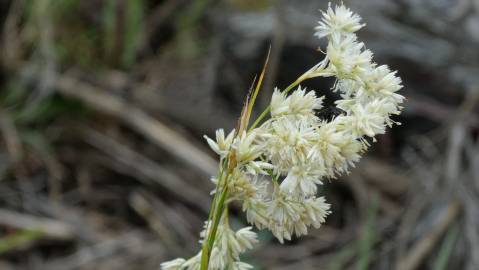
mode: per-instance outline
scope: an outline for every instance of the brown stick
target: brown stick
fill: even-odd
[[[159,121],[148,115],[136,107],[130,105],[113,95],[107,93],[98,89],[93,86],[68,76],[60,76],[56,83],[57,88],[60,93],[69,97],[78,99],[94,109],[118,118],[134,129],[145,136],[177,158],[209,176],[215,174],[217,170],[217,162],[181,135]]]
[[[74,238],[74,231],[72,227],[67,224],[60,221],[50,219],[41,217],[37,217],[20,213],[10,211],[4,209],[0,209],[0,224],[2,225],[20,229],[36,231],[50,238],[60,240],[68,240]]]
[[[129,202],[132,207],[138,214],[144,218],[147,222],[149,226],[158,236],[165,245],[169,247],[171,253],[179,256],[182,252],[182,248],[178,241],[177,237],[173,232],[175,231],[166,224],[166,220],[163,220],[161,216],[159,216],[158,211],[155,207],[142,192],[135,192],[129,197]]]
[[[189,185],[175,173],[167,168],[160,165],[142,155],[114,140],[98,132],[88,128],[85,132],[85,137],[88,143],[102,151],[109,156],[123,168],[122,172],[128,172],[128,174],[142,181],[147,181],[146,184],[155,183],[165,188],[186,202],[190,204],[198,207],[206,212],[208,211],[209,199],[207,194]]]
[[[10,155],[12,161],[16,166],[21,159],[23,155],[23,148],[19,139],[20,138],[18,134],[17,130],[11,118],[8,113],[4,111],[0,111],[0,130],[5,142],[8,154]]]
[[[430,254],[433,249],[437,243],[441,238],[447,230],[447,229],[454,221],[459,214],[460,209],[460,205],[456,202],[449,204],[447,208],[442,212],[437,224],[429,233],[422,238],[411,248],[409,253],[405,255],[405,257],[398,262],[400,262],[397,268],[399,270],[413,270],[418,268],[429,253]]]

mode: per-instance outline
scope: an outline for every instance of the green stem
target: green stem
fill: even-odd
[[[225,202],[228,192],[227,187],[223,192],[219,202],[219,206],[216,210],[215,217],[213,221],[213,226],[211,230],[211,237],[210,237],[208,245],[210,249],[212,248],[216,237],[216,233],[223,214],[226,208],[226,206]]]
[[[209,264],[210,254],[213,247],[217,232],[218,226],[226,206],[225,202],[228,194],[228,188],[227,184],[229,175],[224,176],[224,182],[219,201],[217,201],[218,192],[216,192],[213,201],[212,208],[210,212],[210,216],[208,220],[207,229],[207,235],[203,241],[200,268],[202,270],[207,270]],[[222,186],[220,182],[223,178],[222,176],[219,180],[218,186],[220,187]],[[228,165],[226,161],[224,165]],[[212,225],[208,224],[212,221]],[[224,168],[223,166],[222,170],[223,172]],[[221,172],[221,176],[223,175]]]
[[[221,183],[220,183],[223,178],[223,174],[225,170],[226,167],[227,169],[228,160],[226,157],[222,162],[220,169],[217,176],[218,182],[217,186],[220,186]],[[210,211],[209,212],[207,221],[211,220],[212,217],[215,210],[218,193],[219,192],[215,192],[211,205]]]
[[[210,236],[210,234],[207,230],[205,237],[203,240],[202,247],[201,265],[203,265],[205,260],[206,264],[206,268],[207,267],[209,250],[208,244],[208,240]],[[209,223],[212,219],[216,209],[216,206],[218,198],[218,189],[217,189],[213,197],[210,210],[208,216],[207,223],[207,227],[206,229],[208,229]],[[223,178],[223,173],[225,169],[227,166],[227,159],[224,159],[221,167],[218,174],[218,181],[217,186],[219,187]]]
[[[271,108],[269,104],[268,106],[260,115],[251,126],[249,129],[249,131],[250,131],[257,127],[262,120],[267,116],[270,111]],[[302,77],[301,77],[284,89],[283,93],[287,94],[289,92],[303,81]]]
[[[309,72],[307,72],[299,77],[298,79],[284,89],[283,93],[286,94],[290,92],[293,88],[297,86],[302,82],[308,79],[309,79],[320,76],[321,76],[322,73],[324,76],[324,70],[323,68],[320,70],[315,70],[315,76],[309,76]],[[248,130],[249,131],[250,131],[257,127],[262,120],[267,116],[271,109],[269,105],[260,115],[251,126]]]

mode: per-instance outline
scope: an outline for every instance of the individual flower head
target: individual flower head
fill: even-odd
[[[270,164],[270,163],[259,160],[254,160],[256,161],[251,161],[246,163],[244,166],[245,170],[249,173],[253,175],[260,175],[258,174],[266,175],[268,174],[267,170],[272,170],[274,169],[274,165]]]
[[[385,99],[396,106],[398,106],[404,101],[404,97],[397,93],[402,87],[400,78],[396,76],[396,72],[391,72],[389,68],[385,65],[377,66],[372,64],[370,69],[363,74],[359,74],[360,80],[344,79],[338,81],[336,85],[335,90],[340,92],[342,99],[336,101],[337,107],[349,113],[351,107],[356,103],[359,103],[365,105],[373,100],[380,99]]]
[[[350,134],[345,134],[343,140],[339,144],[340,152],[343,159],[336,159],[334,165],[334,169],[336,174],[346,173],[350,167],[354,167],[355,163],[359,161],[363,152],[367,149],[367,145],[365,144],[363,140],[358,140],[354,135]]]
[[[165,262],[160,265],[161,270],[195,270],[199,269],[200,265],[201,252],[198,253],[198,254],[191,258],[187,260],[185,260],[181,258],[175,259],[171,261]]]
[[[291,167],[304,159],[307,154],[314,135],[314,128],[310,125],[302,121],[296,121],[286,117],[282,117],[276,121],[272,121],[269,125],[268,132],[262,133],[265,154],[274,166],[275,173],[287,173]]]
[[[246,217],[249,224],[252,224],[259,229],[267,228],[269,217],[268,209],[268,204],[264,198],[252,197],[254,198],[246,198],[243,202],[242,210],[246,213]]]
[[[313,226],[317,228],[325,221],[325,217],[331,212],[329,210],[330,206],[325,201],[323,197],[317,198],[314,196],[304,198],[300,196],[290,196],[277,189],[274,194],[273,199],[269,202],[269,206],[268,210],[270,215],[270,220],[267,227],[271,230],[274,236],[282,243],[286,240],[290,240],[293,235],[299,236],[307,234],[307,230],[308,226]]]
[[[298,87],[296,90],[294,90],[290,96],[287,96],[276,88],[273,93],[271,101],[271,114],[273,118],[284,116],[306,117],[310,117],[314,115],[314,111],[322,108],[323,97],[319,98],[317,97],[315,92],[311,91],[307,92],[305,88]]]
[[[281,115],[287,114],[289,110],[289,105],[286,101],[286,95],[279,90],[281,89],[275,88],[273,92],[270,104],[271,116],[273,117],[277,117]]]
[[[396,74],[398,73],[395,71],[391,71],[387,65],[382,65],[374,68],[369,73],[364,75],[364,80],[365,85],[364,90],[374,98],[383,97],[388,99],[397,104],[401,104],[404,100],[404,96],[396,93],[402,88],[402,83],[400,78]]]
[[[333,9],[330,3],[326,12],[322,12],[323,17],[319,24],[315,29],[317,32],[314,34],[319,38],[330,36],[334,34],[345,34],[354,33],[366,25],[361,23],[361,17],[353,12],[342,4],[337,6]]]
[[[234,262],[231,266],[231,270],[248,270],[253,269],[253,266],[249,264],[243,262],[237,261],[238,262]]]
[[[386,117],[383,113],[379,112],[380,107],[371,106],[371,104],[367,104],[365,107],[360,104],[355,104],[352,108],[352,114],[347,116],[341,117],[338,121],[338,125],[341,126],[340,130],[347,130],[351,132],[355,137],[360,138],[364,136],[373,137],[378,134],[385,134],[385,127]]]
[[[317,185],[322,184],[321,179],[324,173],[324,168],[318,163],[311,159],[307,159],[293,166],[289,171],[284,179],[280,185],[282,192],[295,196],[311,196],[317,193]]]
[[[305,88],[298,87],[295,91],[294,90],[287,99],[289,104],[289,114],[295,115],[299,115],[308,116],[314,114],[314,110],[318,110],[322,108],[322,102],[323,98],[317,98],[315,91],[309,91],[307,93]]]
[[[230,228],[228,224],[220,224],[217,228],[216,240],[214,242],[211,252],[210,260],[208,269],[219,270],[227,269],[227,266],[231,266],[239,262],[239,255],[247,250],[252,248],[254,244],[258,242],[257,235],[252,231],[250,227],[243,228],[235,232]],[[174,265],[180,265],[178,269],[197,270],[199,266],[201,255],[200,251],[196,256],[185,262],[178,260],[164,263],[165,266]],[[201,238],[204,240],[206,236],[210,233],[211,227],[209,222],[205,222],[204,229],[200,234]],[[244,267],[238,269],[249,269],[248,264],[242,263],[244,264],[237,264],[238,267]]]
[[[228,182],[228,185],[232,199],[242,200],[257,199],[263,199],[267,191],[267,186],[268,182],[261,179],[260,176],[251,174],[244,171],[238,168],[235,168]]]
[[[215,254],[212,253],[212,258],[215,258],[217,267],[217,269],[225,269],[225,265],[231,265],[232,263],[240,260],[239,255],[247,250],[252,248],[254,244],[258,242],[256,233],[252,232],[250,227],[243,228],[237,231],[236,232],[230,229],[228,225],[219,225],[218,230],[217,241],[215,241],[215,247],[213,247],[217,249],[217,253]]]
[[[352,79],[347,78],[345,79],[339,79],[336,83],[334,88],[333,89],[334,92],[339,92],[341,95],[341,99],[340,99],[336,101],[347,100],[351,100],[355,101],[358,95],[358,92],[361,91],[361,87],[365,87],[365,85],[361,82],[363,81],[359,81]],[[370,96],[365,96],[368,97]]]
[[[238,243],[238,247],[239,253],[241,253],[248,249],[252,249],[254,244],[258,242],[257,235],[256,233],[252,231],[252,227],[246,227],[236,231],[235,236],[236,240]]]
[[[315,135],[314,144],[309,153],[308,154],[308,158],[324,168],[324,175],[330,177],[334,177],[335,173],[335,164],[342,163],[345,159],[341,152],[341,144],[344,143],[345,138],[345,134],[339,131],[335,121],[328,123],[322,123],[321,126],[317,128]]]
[[[310,197],[304,201],[303,206],[304,204],[304,211],[303,215],[305,220],[307,220],[307,226],[311,225],[316,229],[320,227],[325,221],[327,215],[331,213],[329,210],[331,205],[326,202],[324,197]]]
[[[255,131],[249,132],[244,131],[243,133],[234,138],[233,142],[232,147],[236,152],[236,158],[239,163],[249,162],[253,161],[258,158],[262,154],[262,150],[260,146],[254,143],[257,135]]]
[[[350,79],[356,79],[360,78],[360,75],[366,73],[371,67],[372,52],[364,48],[364,43],[357,41],[357,37],[353,34],[348,36],[332,36],[332,37],[327,47],[326,56],[329,60],[329,65],[327,69],[330,73],[335,75],[339,79],[349,78]]]
[[[224,158],[228,153],[229,152],[234,138],[235,130],[232,130],[225,138],[225,134],[223,129],[218,129],[216,132],[216,141],[212,140],[212,139],[205,135],[204,136],[205,140],[206,139],[208,144],[214,152],[218,154],[221,158]]]
[[[302,210],[301,204],[295,201],[290,199],[284,194],[279,191],[276,191],[273,199],[269,202],[268,211],[268,217],[270,217],[268,225],[267,224],[268,228],[277,239],[282,243],[286,240],[291,240],[291,238],[294,233],[294,224],[299,221],[301,216]]]
[[[183,269],[183,266],[186,261],[186,260],[182,258],[178,258],[176,259],[162,263],[160,267],[161,267],[162,270],[179,270]]]
[[[221,270],[226,268],[227,264],[225,251],[217,247],[219,246],[214,246],[211,252],[210,260],[209,265],[209,269],[214,270]]]

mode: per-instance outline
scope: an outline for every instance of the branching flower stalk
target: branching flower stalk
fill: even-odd
[[[239,256],[259,241],[252,227],[269,230],[281,243],[292,238],[307,234],[309,227],[319,228],[330,212],[330,205],[317,194],[323,179],[332,179],[347,172],[360,158],[362,153],[367,150],[376,135],[385,133],[386,128],[396,123],[389,117],[400,114],[404,97],[397,93],[402,87],[400,78],[385,65],[378,65],[372,61],[373,54],[357,39],[356,32],[362,28],[361,18],[342,5],[324,11],[315,34],[318,38],[326,38],[328,42],[324,59],[282,91],[275,89],[270,104],[249,127],[250,116],[263,79],[266,66],[246,101],[236,128],[226,135],[223,129],[217,130],[215,140],[204,136],[212,150],[218,154],[220,159],[219,172],[212,180],[216,187],[209,216],[201,234],[202,249],[197,255],[187,260],[180,258],[161,264],[163,270],[245,270],[253,267],[241,261]],[[336,82],[332,90],[339,93],[341,98],[334,103],[342,113],[330,120],[323,119],[316,114],[323,106],[323,97],[317,97],[315,91],[308,91],[300,86],[301,82],[316,77],[336,77]],[[228,220],[228,204],[234,201],[240,202],[248,222],[252,225],[235,231],[231,229]]]

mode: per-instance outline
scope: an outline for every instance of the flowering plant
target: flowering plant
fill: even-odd
[[[315,34],[318,38],[328,38],[325,58],[282,91],[274,89],[270,105],[249,127],[249,118],[264,75],[264,69],[255,88],[247,99],[236,129],[227,134],[221,129],[217,130],[215,140],[205,136],[210,147],[219,155],[220,163],[218,176],[211,180],[216,184],[210,214],[201,235],[202,249],[197,255],[187,260],[181,258],[161,264],[163,270],[219,270],[226,269],[237,270],[252,269],[251,265],[240,261],[240,255],[259,241],[251,226],[235,231],[231,229],[228,222],[228,204],[233,201],[240,201],[248,222],[259,229],[268,229],[281,243],[295,236],[306,235],[309,227],[319,228],[330,212],[330,205],[326,203],[325,198],[317,196],[317,186],[322,184],[322,179],[334,178],[344,173],[359,160],[361,155],[369,146],[368,137],[374,141],[374,135],[385,133],[385,129],[396,123],[389,116],[399,114],[404,97],[397,93],[402,87],[400,78],[385,65],[378,65],[372,61],[372,52],[366,49],[364,43],[358,41],[355,32],[362,28],[361,18],[342,5],[324,11]],[[336,82],[332,90],[339,93],[341,98],[334,103],[342,113],[329,121],[319,118],[315,112],[323,107],[323,97],[318,97],[314,91],[309,91],[299,86],[302,81],[316,77],[336,77]],[[270,118],[265,120],[269,113]]]

